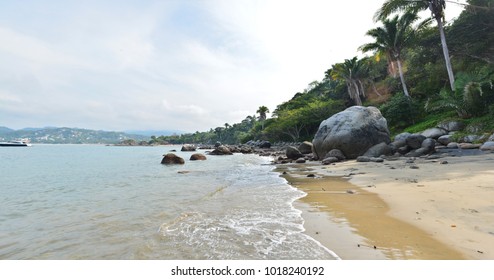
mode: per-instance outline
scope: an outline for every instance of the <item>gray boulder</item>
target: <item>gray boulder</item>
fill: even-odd
[[[212,155],[231,155],[233,154],[231,150],[227,147],[223,145],[219,145],[221,146],[215,148],[215,149],[208,154]]]
[[[450,149],[457,149],[459,148],[459,144],[455,142],[450,142],[452,143],[447,144],[447,148]]]
[[[420,134],[413,134],[406,138],[406,144],[412,149],[416,149],[421,148],[422,143],[426,138],[426,137]]]
[[[249,146],[244,146],[240,147],[240,153],[245,154],[249,154],[254,152],[254,150]]]
[[[423,148],[427,149],[429,153],[435,150],[436,142],[435,140],[431,138],[428,138],[424,140],[421,145],[421,148]]]
[[[325,165],[327,165],[333,163],[339,162],[339,159],[336,157],[326,157],[326,158],[322,160],[322,164]]]
[[[186,152],[192,151],[196,151],[196,147],[194,145],[188,144],[186,144],[182,146],[181,151],[188,151]]]
[[[364,155],[364,156],[371,157],[379,157],[382,155],[392,155],[394,151],[393,150],[388,144],[384,143],[380,143],[376,145],[375,145],[368,150],[367,151]]]
[[[409,146],[405,145],[406,146],[403,146],[397,149],[397,152],[402,155],[408,154],[407,153],[411,150]]]
[[[371,157],[363,156],[358,156],[356,159],[357,162],[371,162]]]
[[[172,153],[168,153],[168,154],[162,156],[164,156],[161,162],[161,164],[185,164],[185,163],[184,159]]]
[[[452,142],[452,135],[444,135],[440,137],[436,140],[440,143],[444,145],[447,145]]]
[[[308,154],[312,153],[312,149],[313,145],[311,142],[305,141],[303,143],[302,142],[298,148],[298,150],[303,154]]]
[[[421,148],[423,147],[416,149],[411,151],[404,156],[409,157],[418,157],[426,155],[430,153],[431,151],[427,148]]]
[[[371,147],[382,142],[386,143],[390,142],[389,132],[386,119],[382,116],[380,111],[374,107],[354,106],[332,116],[321,123],[313,141],[315,155],[319,158],[324,157],[331,149],[339,149],[347,158],[354,159],[363,154]]]
[[[259,148],[271,148],[271,143],[268,141],[263,141],[259,144]]]
[[[200,160],[205,160],[207,159],[205,155],[198,153],[191,155],[190,159],[191,161]]]
[[[403,147],[407,146],[406,141],[407,140],[399,139],[401,140],[396,140],[389,144],[389,145],[391,148],[396,150]]]
[[[480,148],[480,150],[485,151],[494,151],[494,141],[487,141],[489,142],[485,142]]]
[[[439,137],[447,134],[449,132],[444,129],[440,128],[431,128],[422,132],[421,135],[425,136],[427,138],[431,138],[435,139],[439,138]]]
[[[329,157],[334,157],[338,159],[339,160],[345,160],[346,158],[344,154],[339,150],[338,149],[334,149],[330,151],[324,156],[324,160],[325,159]]]
[[[292,146],[288,146],[286,149],[286,157],[289,159],[293,159],[295,160],[299,158],[303,157],[302,153],[296,148]]]
[[[402,132],[404,133],[401,133],[395,136],[394,140],[395,142],[398,141],[406,141],[407,138],[413,134],[406,132]]]

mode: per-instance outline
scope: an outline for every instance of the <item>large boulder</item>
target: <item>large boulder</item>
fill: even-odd
[[[448,134],[449,135],[444,135],[438,138],[438,142],[443,145],[447,145],[452,142],[453,136]]]
[[[185,164],[185,163],[184,159],[172,153],[167,153],[169,154],[164,155],[163,160],[162,158],[161,164]]]
[[[411,134],[406,140],[406,144],[412,149],[416,149],[421,148],[422,144],[422,143],[426,138],[426,137],[420,134]]]
[[[263,141],[259,144],[259,148],[271,148],[271,143],[268,141]]]
[[[324,156],[324,160],[325,159],[329,157],[334,157],[338,159],[339,160],[345,160],[346,158],[344,154],[339,150],[338,149],[334,149],[330,151]]]
[[[196,153],[192,155],[191,155],[190,159],[191,161],[200,160],[205,160],[207,159],[206,156],[200,153]]]
[[[492,141],[487,141],[489,142],[485,142],[480,148],[480,150],[485,151],[494,151],[494,142]]]
[[[223,145],[219,145],[221,146],[215,148],[215,149],[208,154],[212,155],[231,155],[233,154],[231,150],[227,147]]]
[[[288,146],[286,149],[286,157],[289,159],[293,159],[295,160],[299,158],[303,157],[302,153],[296,148],[292,146]]]
[[[192,151],[196,151],[196,147],[194,145],[188,144],[186,144],[182,146],[181,151],[188,151],[186,152]]]
[[[412,135],[412,134],[408,132],[404,132],[402,133],[401,133],[395,136],[394,140],[395,142],[398,141],[406,141],[407,138]]]
[[[364,155],[364,156],[369,157],[381,157],[379,156],[384,155],[386,156],[391,155],[394,153],[393,148],[389,145],[385,143],[380,143],[373,146],[368,150],[366,152]]]
[[[313,145],[311,142],[305,141],[299,145],[298,150],[303,154],[308,154],[312,153],[312,149]]]
[[[447,134],[448,133],[445,129],[439,128],[431,128],[422,132],[421,135],[425,136],[426,138],[430,138],[437,139],[442,136]]]
[[[386,119],[382,116],[380,111],[374,107],[354,106],[332,116],[321,123],[313,141],[314,151],[318,158],[323,158],[331,149],[339,149],[348,159],[354,159],[363,154],[371,147],[382,142],[386,143],[390,143],[390,137]]]

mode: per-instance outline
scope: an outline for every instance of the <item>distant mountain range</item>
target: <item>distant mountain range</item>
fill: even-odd
[[[0,127],[0,141],[8,141],[27,138],[32,143],[68,144],[116,144],[128,139],[133,139],[137,141],[145,141],[149,140],[149,136],[144,135],[119,132],[96,130],[63,127],[59,128],[55,127],[35,128],[28,128],[17,130],[11,129],[7,127]]]

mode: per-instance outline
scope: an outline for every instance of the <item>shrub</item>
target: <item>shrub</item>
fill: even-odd
[[[393,129],[401,129],[409,126],[414,124],[420,120],[421,110],[421,106],[418,102],[411,99],[401,94],[395,94],[387,103],[380,107],[380,109],[384,117],[387,119],[389,127]]]

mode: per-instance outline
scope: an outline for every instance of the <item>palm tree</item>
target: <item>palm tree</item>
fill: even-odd
[[[494,71],[489,73],[474,72],[468,73],[458,72],[454,91],[443,89],[436,98],[427,100],[425,107],[426,111],[428,112],[440,110],[447,108],[451,108],[455,110],[458,116],[462,118],[469,118],[473,116],[479,116],[485,113],[488,108],[488,103],[485,98],[484,89],[493,89]]]
[[[452,90],[454,90],[454,82],[455,80],[452,68],[444,30],[444,11],[446,7],[446,0],[386,0],[380,9],[376,12],[375,17],[376,20],[383,20],[391,14],[395,12],[408,11],[416,14],[420,11],[429,9],[432,13],[432,17],[436,20],[440,34],[441,42],[450,84]]]
[[[269,109],[265,106],[260,106],[256,113],[259,113],[259,120],[261,121],[262,129],[264,129],[264,121],[265,121],[267,117],[266,114],[269,113]]]
[[[390,65],[390,68],[394,70],[394,64],[397,64],[401,82],[405,96],[409,98],[410,96],[405,82],[401,59],[401,54],[402,50],[412,39],[414,34],[414,30],[410,25],[418,19],[417,15],[412,13],[405,13],[402,17],[396,16],[390,20],[391,19],[382,19],[383,26],[370,30],[365,34],[374,38],[375,42],[362,45],[359,49],[364,52],[371,51],[376,51],[380,55],[385,55]]]
[[[362,106],[362,101],[360,96],[365,96],[364,85],[365,76],[368,71],[366,69],[366,64],[355,57],[351,59],[346,59],[345,62],[333,65],[331,71],[328,73],[332,79],[337,80],[345,81],[347,86],[347,90],[350,98],[355,102],[357,106]]]

